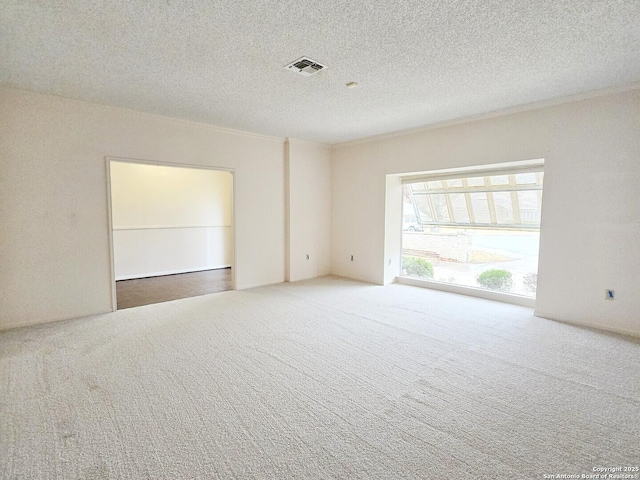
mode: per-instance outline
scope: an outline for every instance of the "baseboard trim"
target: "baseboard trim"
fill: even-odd
[[[149,273],[132,275],[124,276],[118,276],[114,279],[117,281],[146,278],[178,274],[187,273],[191,273],[203,271],[228,268],[232,266],[229,264],[227,265],[220,265],[197,268],[184,269]]]
[[[243,285],[236,288],[238,290],[246,290],[256,288],[284,283],[286,283],[285,279],[282,279],[278,280],[272,281],[253,283],[255,284]]]
[[[382,283],[373,281],[369,279],[363,278],[356,276],[351,275],[334,273],[331,273],[328,275],[343,279],[356,281],[367,284],[380,286],[384,286],[386,284]]]
[[[12,324],[0,327],[0,332],[23,328],[41,326],[59,322],[79,319],[89,317],[113,313],[111,309],[106,310],[92,311],[91,312],[69,315],[56,316],[30,322],[29,321]]]
[[[581,322],[559,318],[539,311],[535,310],[533,314],[537,317],[562,323],[578,327],[582,327],[604,332],[612,333],[636,338],[640,338],[640,332],[638,332],[612,327],[604,327],[601,325],[597,325],[590,323]]]

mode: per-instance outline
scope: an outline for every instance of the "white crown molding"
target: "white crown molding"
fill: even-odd
[[[365,143],[380,141],[392,138],[411,135],[422,132],[480,121],[523,112],[537,110],[554,106],[571,103],[594,98],[640,89],[640,81],[627,84],[622,86],[612,87],[561,97],[555,97],[550,99],[480,114],[462,117],[457,119],[447,120],[409,129],[401,130],[362,138],[334,144],[332,145],[332,149],[352,146]]]
[[[58,94],[41,92],[27,89],[0,85],[0,90],[13,91],[32,94],[44,97],[52,97],[70,102],[103,107],[111,109],[130,112],[135,114],[153,118],[166,120],[214,130],[225,133],[275,140],[284,141],[284,137],[269,135],[223,127],[217,125],[185,119],[177,117],[172,117],[155,113],[152,113],[119,106],[63,96]]]

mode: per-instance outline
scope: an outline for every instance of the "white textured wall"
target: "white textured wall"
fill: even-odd
[[[540,257],[536,311],[541,316],[640,335],[640,89],[629,93],[569,104],[553,111],[553,127],[550,131],[550,154],[545,169],[542,228],[540,238]],[[614,301],[605,300],[605,291],[614,288],[616,296]]]
[[[331,272],[331,255],[330,250],[331,234],[331,151],[327,145],[290,139],[288,143],[288,204],[289,220],[288,231],[289,235],[288,281],[294,281],[326,275]]]
[[[285,264],[284,183],[284,139],[239,133],[204,125],[23,91],[0,89],[0,328],[23,325],[110,311],[112,307],[107,200],[106,156],[234,169],[235,183],[236,284],[239,289],[284,281]]]
[[[383,282],[386,284],[393,282],[396,277],[400,275],[402,239],[402,220],[403,196],[397,193],[402,190],[401,177],[394,175],[387,175],[386,180],[385,221],[385,234],[383,264],[384,278]]]
[[[179,227],[177,228],[150,228],[114,230],[114,257],[115,279],[120,280],[207,270],[232,266],[232,244],[230,227]]]
[[[232,211],[232,174],[226,171],[124,162],[111,160],[110,165],[111,193],[115,274],[116,280],[218,268],[232,265],[231,219]]]
[[[536,309],[539,315],[561,320],[610,330],[640,334],[640,205],[638,185],[640,178],[640,90],[626,92],[483,120],[342,145],[334,147],[332,165],[332,273],[380,284],[391,280],[390,269],[385,276],[385,267],[393,250],[385,249],[385,219],[400,224],[393,214],[397,209],[385,199],[394,188],[400,196],[400,186],[392,183],[388,190],[385,175],[540,158],[545,158],[545,181],[540,243],[539,278]],[[606,288],[616,289],[616,301],[605,301]]]

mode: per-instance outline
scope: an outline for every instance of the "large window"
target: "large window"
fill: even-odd
[[[453,175],[429,175],[405,178],[403,189],[403,256],[402,275],[412,277],[535,297],[537,281],[538,250],[543,181],[542,166],[529,166],[515,170],[488,171]]]

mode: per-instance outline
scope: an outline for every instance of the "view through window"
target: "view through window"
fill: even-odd
[[[506,172],[445,177],[431,176],[405,179],[403,187],[403,252],[402,275],[404,276],[535,297],[537,282],[538,251],[543,181],[542,167],[519,170],[517,174]]]

